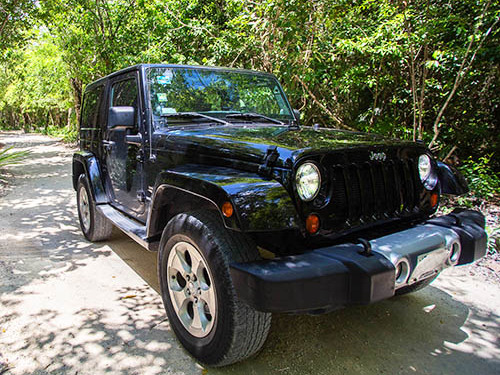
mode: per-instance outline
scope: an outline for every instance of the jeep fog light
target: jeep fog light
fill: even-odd
[[[296,173],[295,180],[297,191],[301,199],[305,201],[310,201],[314,199],[317,195],[320,189],[321,181],[321,176],[318,167],[312,163],[306,162],[299,167]]]
[[[419,156],[418,163],[418,170],[420,179],[426,189],[431,190],[436,186],[437,182],[437,176],[432,167],[431,159],[427,154],[423,154]]]
[[[407,261],[403,259],[395,266],[395,280],[396,286],[404,284],[407,281],[409,274],[410,267]]]

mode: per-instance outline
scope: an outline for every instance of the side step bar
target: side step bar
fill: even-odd
[[[96,205],[97,210],[121,230],[146,249],[150,251],[157,251],[159,244],[159,238],[148,238],[146,234],[146,226],[130,218],[108,204]]]

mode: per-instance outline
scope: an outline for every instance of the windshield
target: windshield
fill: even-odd
[[[186,118],[175,114],[190,113],[197,113],[226,120],[230,122],[268,122],[272,119],[288,122],[293,120],[287,101],[276,79],[270,76],[242,72],[204,69],[162,67],[160,68],[149,68],[147,72],[147,79],[149,94],[155,125],[160,126],[178,125],[179,120],[186,122]],[[194,122],[207,121],[207,117],[200,117]],[[251,116],[237,116],[243,114],[251,114]],[[266,120],[265,116],[271,118]]]

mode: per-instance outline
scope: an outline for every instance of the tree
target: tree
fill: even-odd
[[[496,93],[500,88],[500,61],[499,4],[491,0],[309,0],[265,0],[257,2],[248,0],[45,0],[30,11],[23,13],[24,21],[19,24],[17,41],[31,36],[25,30],[33,24],[47,29],[53,44],[57,46],[70,83],[74,110],[78,116],[83,85],[116,70],[139,62],[214,65],[255,69],[275,73],[283,84],[293,106],[301,110],[303,124],[376,132],[386,135],[427,141],[444,158],[447,154],[472,155],[476,159],[487,153],[498,152],[498,137],[500,98]],[[3,49],[11,64],[23,53],[21,47]],[[12,4],[15,0],[0,0],[0,4]],[[500,168],[499,157],[490,159]],[[26,0],[17,0],[18,4],[33,4]],[[9,26],[17,24],[10,17]]]
[[[34,0],[0,0],[0,54],[9,47],[18,45],[24,41],[24,37],[23,32],[29,29],[32,24],[32,18],[36,8]]]

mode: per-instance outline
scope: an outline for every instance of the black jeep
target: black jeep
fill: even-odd
[[[466,181],[452,168],[434,159],[423,144],[360,133],[300,126],[298,112],[292,109],[279,83],[273,75],[244,70],[170,65],[137,65],[114,73],[87,86],[84,95],[80,127],[80,150],[73,157],[73,184],[76,189],[80,227],[89,241],[106,240],[114,224],[150,251],[158,251],[158,272],[162,297],[171,326],[186,349],[205,365],[222,366],[241,360],[257,352],[262,346],[269,331],[272,312],[303,313],[322,313],[352,304],[367,304],[419,289],[429,284],[446,267],[469,263],[484,255],[487,241],[483,217],[479,212],[458,210],[447,216],[433,217],[442,194],[461,194],[467,191]]]

